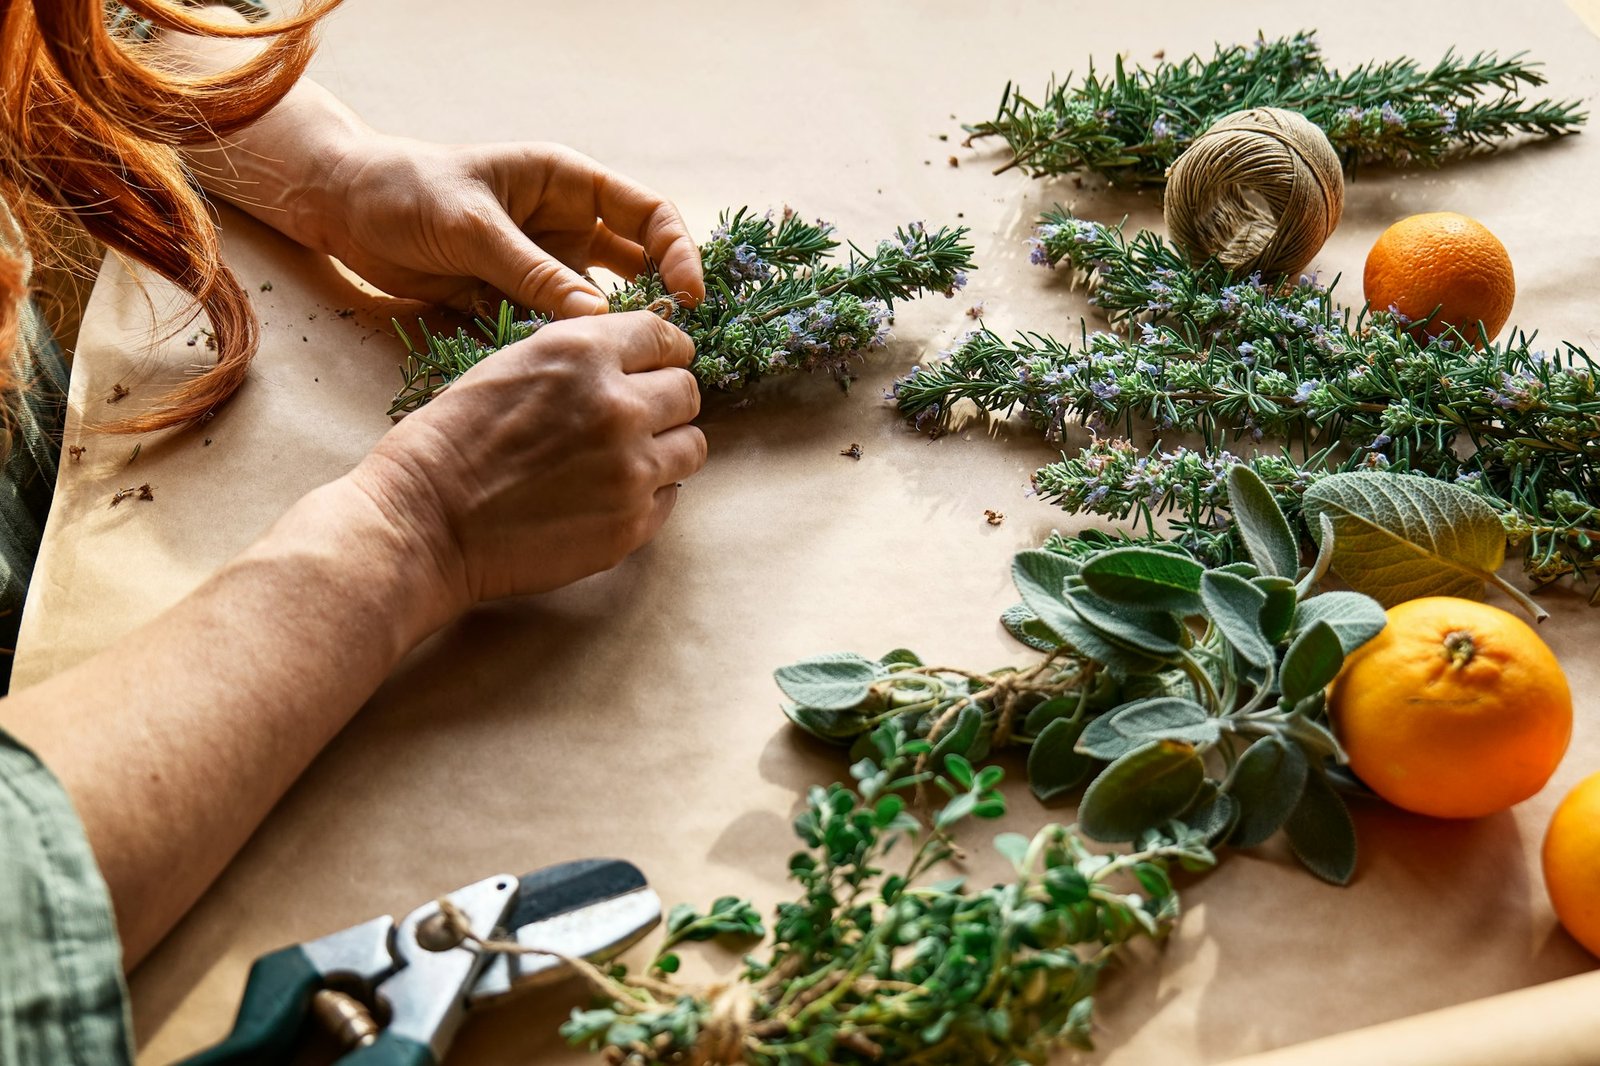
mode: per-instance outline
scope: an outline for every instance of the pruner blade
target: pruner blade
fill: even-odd
[[[561,864],[533,872],[520,878],[517,902],[504,923],[505,936],[525,948],[539,950],[536,954],[497,953],[484,968],[468,997],[469,1005],[480,1006],[528,988],[553,982],[569,975],[568,957],[602,963],[634,944],[661,920],[661,902],[638,868],[623,859],[586,859]]]

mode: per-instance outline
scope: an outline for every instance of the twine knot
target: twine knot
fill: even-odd
[[[1298,112],[1264,107],[1235,112],[1222,118],[1200,135],[1169,168],[1163,210],[1170,237],[1196,265],[1212,257],[1235,274],[1261,273],[1270,277],[1296,274],[1309,264],[1338,224],[1344,203],[1344,181],[1339,156],[1323,131]]]
[[[745,1040],[749,1033],[754,1006],[753,989],[742,981],[709,990],[709,1012],[702,1025],[691,1055],[692,1066],[714,1066],[744,1062]]]

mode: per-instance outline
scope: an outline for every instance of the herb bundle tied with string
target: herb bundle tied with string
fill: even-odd
[[[886,343],[896,302],[935,292],[949,296],[966,284],[966,272],[974,269],[965,228],[930,229],[919,221],[900,228],[869,252],[852,245],[843,261],[833,258],[840,245],[828,223],[805,221],[787,208],[779,219],[744,208],[724,214],[710,240],[700,247],[708,297],[692,308],[681,303],[653,270],[609,293],[611,312],[649,309],[668,318],[694,340],[697,354],[690,368],[705,388],[736,389],[771,374],[824,370],[846,385],[855,360]],[[394,324],[408,350],[401,389],[390,408],[391,417],[415,411],[494,351],[531,336],[550,320],[522,313],[503,302],[495,319],[447,334],[423,330],[419,346],[398,322]]]

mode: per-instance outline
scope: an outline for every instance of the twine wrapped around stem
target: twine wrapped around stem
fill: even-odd
[[[1268,277],[1296,275],[1309,264],[1338,224],[1344,203],[1344,181],[1339,157],[1324,132],[1298,112],[1263,107],[1231,113],[1210,126],[1169,168],[1163,210],[1171,239],[1197,264],[1214,257],[1236,275],[1258,271]]]

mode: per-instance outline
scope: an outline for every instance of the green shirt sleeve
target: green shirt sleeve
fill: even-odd
[[[148,39],[153,29],[148,21],[132,13],[116,0],[107,0],[107,21],[112,30],[140,40]],[[267,0],[184,0],[191,6],[207,6],[213,4],[230,7],[252,19],[264,17],[268,12]]]
[[[119,943],[107,888],[96,865],[82,827],[62,787],[31,751],[0,731],[0,1062],[12,1066],[124,1066],[133,1062],[133,1050]]]

